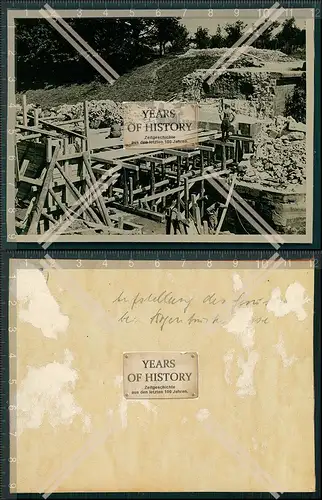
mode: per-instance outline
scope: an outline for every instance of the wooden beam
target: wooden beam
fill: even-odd
[[[115,202],[114,202],[110,205],[116,208],[125,212],[144,217],[154,220],[158,222],[163,223],[165,220],[165,215],[160,213],[145,209],[137,207],[126,207],[119,203]]]
[[[134,201],[133,191],[133,178],[131,175],[129,178],[129,205],[132,206]]]
[[[41,190],[35,206],[35,209],[33,213],[31,222],[29,228],[28,234],[37,234],[37,230],[40,219],[44,206],[50,184],[57,159],[60,147],[56,146],[50,163],[47,169]]]
[[[48,136],[54,138],[58,138],[60,137],[56,134],[45,130],[30,126],[19,125],[16,130],[22,129],[23,130],[31,131],[39,134]]]
[[[93,190],[98,192],[97,201],[99,203],[97,203],[103,218],[103,221],[108,225],[112,226],[112,223],[109,217],[107,209],[104,200],[100,191],[100,186],[96,189]],[[89,153],[88,152],[84,152],[83,157],[85,166],[89,175],[90,180],[93,186],[97,183],[95,176],[92,170],[89,157]]]
[[[27,126],[28,122],[27,111],[27,101],[26,94],[23,94],[22,99],[22,107],[23,121],[23,125],[26,126]]]
[[[85,131],[86,145],[86,149],[89,150],[90,150],[90,135],[89,128],[90,130],[89,123],[89,114],[88,101],[85,100],[84,103],[84,125]]]
[[[164,158],[161,158],[153,156],[144,156],[139,159],[141,159],[147,161],[149,161],[160,164],[161,165],[165,165],[169,163],[173,162],[177,160],[177,156],[172,156]]]
[[[124,167],[123,170],[123,203],[126,208],[128,205],[128,186],[127,171]]]
[[[76,198],[81,199],[82,195],[79,191],[73,184],[68,175],[64,171],[60,165],[57,160],[56,162],[56,166],[59,171],[64,179],[65,179],[67,185],[71,192]],[[88,213],[94,221],[94,222],[101,223],[101,222],[99,218],[93,209],[89,206],[88,206],[83,210],[88,212]],[[90,202],[90,197],[89,199],[84,200],[86,204]]]
[[[205,193],[204,172],[204,154],[202,150],[201,155],[201,159],[200,176],[202,177],[201,184],[201,193],[200,191],[201,199],[201,217],[205,216],[204,215],[204,197]]]
[[[235,173],[232,179],[232,183],[231,183],[227,198],[225,204],[219,223],[216,229],[215,234],[218,235],[220,231],[222,226],[228,209],[235,185],[237,177],[237,173]]]
[[[21,141],[29,140],[39,138],[41,137],[41,134],[37,133],[39,134],[31,134],[24,136],[19,137],[18,141],[20,142]]]
[[[49,192],[52,197],[58,206],[63,212],[66,216],[67,218],[72,219],[74,218],[67,208],[61,201],[52,188],[49,188]]]
[[[189,217],[189,187],[188,180],[186,177],[184,180],[184,203],[185,213],[185,217],[188,221]]]
[[[69,135],[80,138],[86,138],[85,136],[79,133],[65,128],[60,125],[53,123],[49,122],[45,119],[41,118],[38,118],[38,120],[39,124],[43,125],[63,133],[65,133]],[[41,129],[43,134],[44,132],[46,132]],[[20,124],[19,127],[20,128],[21,128]]]
[[[164,153],[179,157],[184,158],[190,158],[201,153],[199,149],[193,151],[189,151],[189,152],[172,149],[166,149],[165,148]]]

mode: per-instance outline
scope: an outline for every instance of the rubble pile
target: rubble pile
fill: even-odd
[[[279,50],[261,49],[251,47],[247,49],[247,53],[242,54],[238,57],[238,61],[244,58],[252,61],[255,66],[261,62],[289,62],[294,60],[294,58],[285,54]],[[178,57],[183,57],[208,56],[221,57],[227,53],[230,49],[225,47],[223,48],[195,49],[190,49]],[[234,67],[240,67],[238,66],[231,66]],[[257,59],[257,63],[254,61]],[[245,63],[243,66],[245,67]]]
[[[279,116],[272,122],[263,126],[259,132],[255,139],[255,153],[252,158],[241,163],[239,167],[241,178],[248,182],[266,183],[276,185],[280,188],[284,188],[304,184],[306,176],[306,128],[304,124],[298,123],[293,119]]]
[[[111,100],[92,100],[88,102],[90,128],[95,129],[108,127],[114,124],[122,124],[123,120],[122,115],[122,105]],[[56,118],[63,121],[77,119],[83,117],[84,109],[83,101],[78,103],[69,105],[65,104],[45,110],[40,113],[40,117],[45,119],[48,118]],[[27,106],[28,112],[36,107],[33,103]],[[17,114],[21,114],[22,110],[21,106],[17,105]]]

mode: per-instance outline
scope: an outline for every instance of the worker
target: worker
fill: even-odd
[[[229,134],[231,127],[232,122],[235,120],[235,115],[233,111],[231,109],[229,104],[225,104],[224,108],[220,115],[221,122],[222,140],[223,141],[228,141],[229,137]]]

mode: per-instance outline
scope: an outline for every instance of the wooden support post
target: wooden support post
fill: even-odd
[[[26,126],[27,126],[28,122],[27,111],[27,101],[25,93],[22,97],[22,105],[23,121],[23,125]]]
[[[180,155],[177,159],[177,186],[179,187],[181,183],[181,159]],[[180,200],[181,202],[180,194],[180,190],[177,195],[177,207],[179,211],[180,209]]]
[[[151,162],[151,189],[150,194],[153,195],[155,194],[155,163],[153,162]],[[155,203],[155,200],[152,200],[151,203],[151,207],[153,207]]]
[[[201,181],[201,194],[200,192],[201,198],[201,204],[200,208],[201,212],[201,217],[205,216],[204,215],[204,209],[205,203],[204,199],[205,193],[205,182],[203,178]],[[201,164],[200,175],[203,176],[204,174],[204,154],[202,150],[201,155]]]
[[[209,168],[211,159],[210,151],[208,151],[207,156],[207,165]]]
[[[51,162],[52,156],[52,138],[49,137],[47,140],[46,145],[46,160],[49,164]]]
[[[34,109],[34,125],[35,127],[39,127],[39,121],[40,107],[39,109],[38,107]]]
[[[203,222],[203,233],[205,234],[209,234],[208,222],[205,219]]]
[[[98,207],[102,216],[103,220],[106,224],[111,226],[113,225],[108,214],[102,194],[100,191],[100,187],[96,188],[94,188],[94,193],[97,189],[98,193],[97,199],[96,197]],[[83,154],[84,163],[88,173],[92,186],[96,184],[96,179],[91,166],[89,158],[89,153],[87,152]]]
[[[56,163],[60,148],[56,146],[49,166],[46,172],[42,187],[35,207],[29,229],[28,234],[37,234],[38,225],[44,208],[45,202],[48,192],[52,178],[53,173]]]
[[[196,199],[196,195],[194,194],[193,193],[191,197],[192,201],[192,209],[194,221],[198,231],[200,235],[201,233],[201,221],[200,212]]]
[[[133,206],[134,201],[134,197],[133,192],[134,191],[133,184],[133,178],[130,174],[129,181],[129,205],[132,206]]]
[[[226,147],[224,143],[223,142],[222,149],[222,170],[225,170],[226,168]]]
[[[188,178],[185,178],[184,181],[184,199],[185,213],[185,217],[188,221],[189,219],[189,187]]]
[[[235,184],[237,177],[237,172],[233,177],[225,204],[219,223],[216,229],[215,234],[218,235],[220,231],[224,221],[228,208],[233,192]]]
[[[128,187],[127,172],[126,168],[123,168],[123,203],[126,208],[128,205]]]
[[[90,135],[89,120],[89,116],[88,101],[85,100],[84,103],[84,130],[86,138],[86,151],[90,151]]]

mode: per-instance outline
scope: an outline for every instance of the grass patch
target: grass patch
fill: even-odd
[[[116,102],[130,101],[161,100],[167,100],[182,90],[182,79],[188,74],[199,68],[208,68],[217,60],[217,56],[198,56],[189,58],[171,57],[163,57],[163,58],[138,68],[122,76],[112,85],[96,81],[86,84],[75,84],[67,86],[29,90],[25,93],[27,98],[27,102],[39,105],[42,109],[46,109],[64,104],[75,104],[78,102],[86,100],[99,100],[110,99]],[[17,103],[21,104],[22,100],[22,94],[17,94]]]

